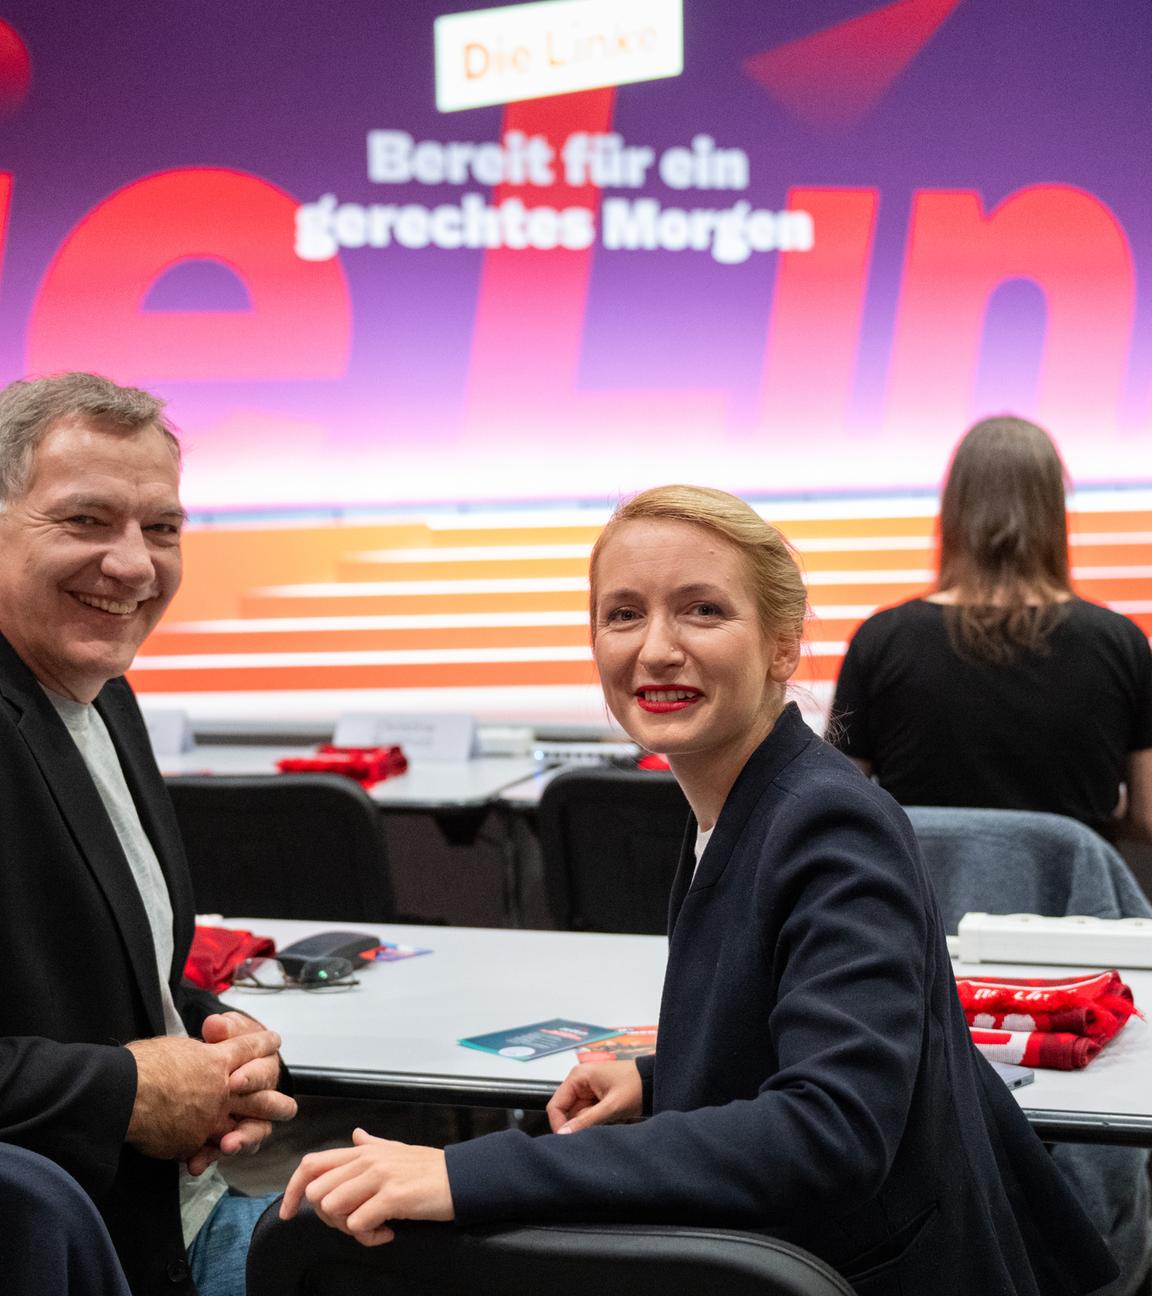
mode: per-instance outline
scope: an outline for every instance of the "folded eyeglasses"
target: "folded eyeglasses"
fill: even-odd
[[[233,974],[233,988],[243,991],[271,993],[287,990],[301,990],[309,992],[328,992],[349,990],[359,985],[352,962],[346,959],[333,957],[307,960],[300,963],[293,974],[289,975],[277,959],[269,957],[243,959]]]

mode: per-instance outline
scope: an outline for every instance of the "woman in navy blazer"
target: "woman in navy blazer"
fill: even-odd
[[[702,488],[665,487],[639,495],[616,512],[592,554],[593,650],[609,707],[636,742],[666,754],[695,814],[671,897],[669,954],[655,1059],[575,1067],[548,1107],[555,1138],[506,1131],[441,1151],[354,1135],[354,1146],[306,1156],[289,1185],[281,1214],[291,1216],[305,1195],[323,1219],[369,1245],[390,1240],[389,1219],[624,1220],[738,1226],[769,1231],[810,1249],[845,1274],[862,1295],[1007,1296],[1092,1292],[1115,1276],[1116,1268],[1007,1090],[975,1050],[957,1000],[939,915],[907,820],[895,802],[810,731],[783,695],[799,656],[806,592],[793,558],[776,532],[734,497]]]

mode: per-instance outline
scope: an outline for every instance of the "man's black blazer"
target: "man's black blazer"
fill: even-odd
[[[642,1059],[651,1117],[637,1125],[601,1127],[533,1140],[513,1130],[446,1149],[456,1218],[464,1224],[501,1219],[610,1219],[752,1228],[790,1239],[821,1256],[846,1275],[862,1296],[1069,1296],[1094,1290],[1115,1276],[1116,1267],[1009,1093],[974,1048],[956,994],[941,921],[907,818],[893,800],[808,729],[794,705],[787,707],[730,792],[695,875],[692,830],[681,860],[670,907],[670,945],[655,1060]]]
[[[136,1296],[193,1292],[181,1236],[177,1164],[143,1157],[123,1143],[136,1091],[135,1063],[124,1042],[165,1033],[153,944],[143,903],[109,817],[73,740],[40,686],[9,644],[0,636],[0,1086],[0,1139],[45,1154],[73,1175],[90,1194],[104,1217]],[[174,915],[174,956],[169,978],[176,1001],[192,1036],[218,1002],[179,984],[194,925],[193,899],[175,816],[154,761],[143,721],[127,681],[115,678],[104,687],[96,702],[115,745],[130,791],[166,878]]]

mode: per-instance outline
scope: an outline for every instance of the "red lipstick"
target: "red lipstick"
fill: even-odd
[[[639,707],[646,712],[653,714],[663,714],[681,711],[693,705],[704,696],[699,690],[687,686],[646,684],[635,690],[635,696]]]

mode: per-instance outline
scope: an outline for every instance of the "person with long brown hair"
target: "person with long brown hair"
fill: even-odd
[[[871,616],[859,627],[848,648],[836,687],[829,738],[902,803],[1047,811],[1077,818],[1104,834],[1152,839],[1152,659],[1145,634],[1125,616],[1077,597],[1069,575],[1065,469],[1051,437],[1037,425],[1013,416],[983,420],[968,431],[954,453],[940,505],[938,578],[932,592]]]

